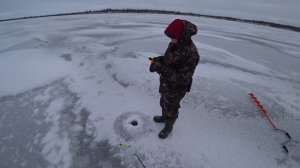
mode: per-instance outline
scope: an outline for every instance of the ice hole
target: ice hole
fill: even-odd
[[[139,123],[135,120],[134,120],[129,123],[133,126],[137,126],[138,124]]]

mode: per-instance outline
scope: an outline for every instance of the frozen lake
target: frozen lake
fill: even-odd
[[[300,33],[268,27],[195,17],[145,14],[101,14],[44,18],[4,22],[0,23],[0,168],[35,167],[76,167],[80,168],[91,167],[142,167],[137,155],[146,167],[166,167],[175,168],[179,167],[244,168],[262,167],[269,168],[295,168],[300,166],[300,57]],[[200,52],[200,64],[196,70],[192,89],[182,101],[179,117],[169,138],[162,140],[156,136],[164,126],[152,122],[152,117],[160,113],[158,86],[158,75],[150,73],[148,57],[162,55],[167,47],[169,40],[163,33],[167,25],[177,17],[189,20],[197,25],[198,33],[193,39]],[[288,155],[281,149],[281,144],[286,138],[272,129],[249,99],[248,92],[254,92],[259,97],[277,126],[289,132],[294,140],[287,145],[290,151]]]

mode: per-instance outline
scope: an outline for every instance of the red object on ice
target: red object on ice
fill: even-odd
[[[274,129],[277,129],[274,123],[273,122],[270,118],[268,112],[264,107],[253,93],[250,93],[248,94],[253,101],[257,107],[267,119],[271,125]]]
[[[268,112],[264,107],[253,93],[248,93],[248,94],[253,102],[266,118],[269,122],[275,131],[280,131],[284,133],[285,133],[285,134],[288,139],[288,140],[283,143],[282,142],[282,146],[285,152],[288,153],[290,152],[288,150],[286,144],[292,140],[291,137],[288,132],[285,131],[281,129],[278,129],[272,121],[270,117],[269,116]]]

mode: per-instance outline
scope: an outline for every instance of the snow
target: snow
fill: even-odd
[[[68,69],[69,65],[63,62],[57,57],[52,56],[53,53],[47,54],[50,52],[46,50],[32,49],[20,49],[22,50],[15,49],[11,49],[10,48],[11,52],[2,53],[1,56],[0,69],[1,83],[0,94],[1,96],[9,94],[13,94],[22,91],[24,91],[39,85],[44,84],[55,79],[59,77],[65,76]]]
[[[53,124],[51,128],[47,134],[45,136],[42,141],[42,144],[45,144],[42,153],[49,162],[53,165],[58,165],[61,167],[70,167],[71,163],[70,146],[69,147],[70,142],[68,141],[70,141],[66,133],[60,135],[59,130],[60,132],[59,121],[60,117],[59,112],[63,109],[64,105],[64,100],[60,98],[59,98],[51,102],[51,103],[46,111],[47,115],[45,119],[46,122],[53,122]]]
[[[1,167],[138,167],[143,167],[136,156],[140,157],[146,167],[185,167],[238,168],[242,167],[295,168],[300,166],[300,117],[299,112],[300,96],[300,33],[254,25],[194,17],[145,14],[103,14],[54,17],[14,21],[0,23],[0,145],[0,155]],[[158,86],[158,75],[149,71],[149,58],[163,54],[170,40],[163,34],[164,27],[177,17],[189,20],[197,25],[199,32],[193,39],[199,50],[201,61],[195,72],[193,85],[191,90],[182,101],[179,117],[174,126],[174,130],[166,140],[160,140],[157,135],[164,125],[152,122],[152,116],[160,114]],[[269,112],[270,116],[278,127],[288,131],[293,138],[292,142],[287,144],[290,153],[286,154],[280,146],[287,138],[282,134],[274,131],[249,99],[248,92],[254,92]],[[145,2],[141,1],[135,5],[150,5],[157,1]],[[137,121],[137,126],[132,125],[132,121]],[[215,3],[220,1],[212,1],[207,3]],[[180,1],[174,1],[175,6]]]

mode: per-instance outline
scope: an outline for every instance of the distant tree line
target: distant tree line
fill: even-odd
[[[112,9],[108,8],[110,9],[96,10],[88,10],[84,12],[65,13],[49,15],[35,16],[25,17],[6,19],[0,20],[0,22],[1,22],[26,19],[39,18],[47,17],[62,16],[74,15],[93,14],[114,13],[139,13],[154,14],[158,14],[179,15],[192,16],[199,17],[208,18],[224,20],[253,24],[266,26],[294,31],[296,32],[300,32],[300,27],[282,24],[271,22],[255,20],[248,19],[244,19],[232,17],[223,16],[211,15],[207,15],[196,13],[186,12],[172,11],[162,10],[142,9]]]

